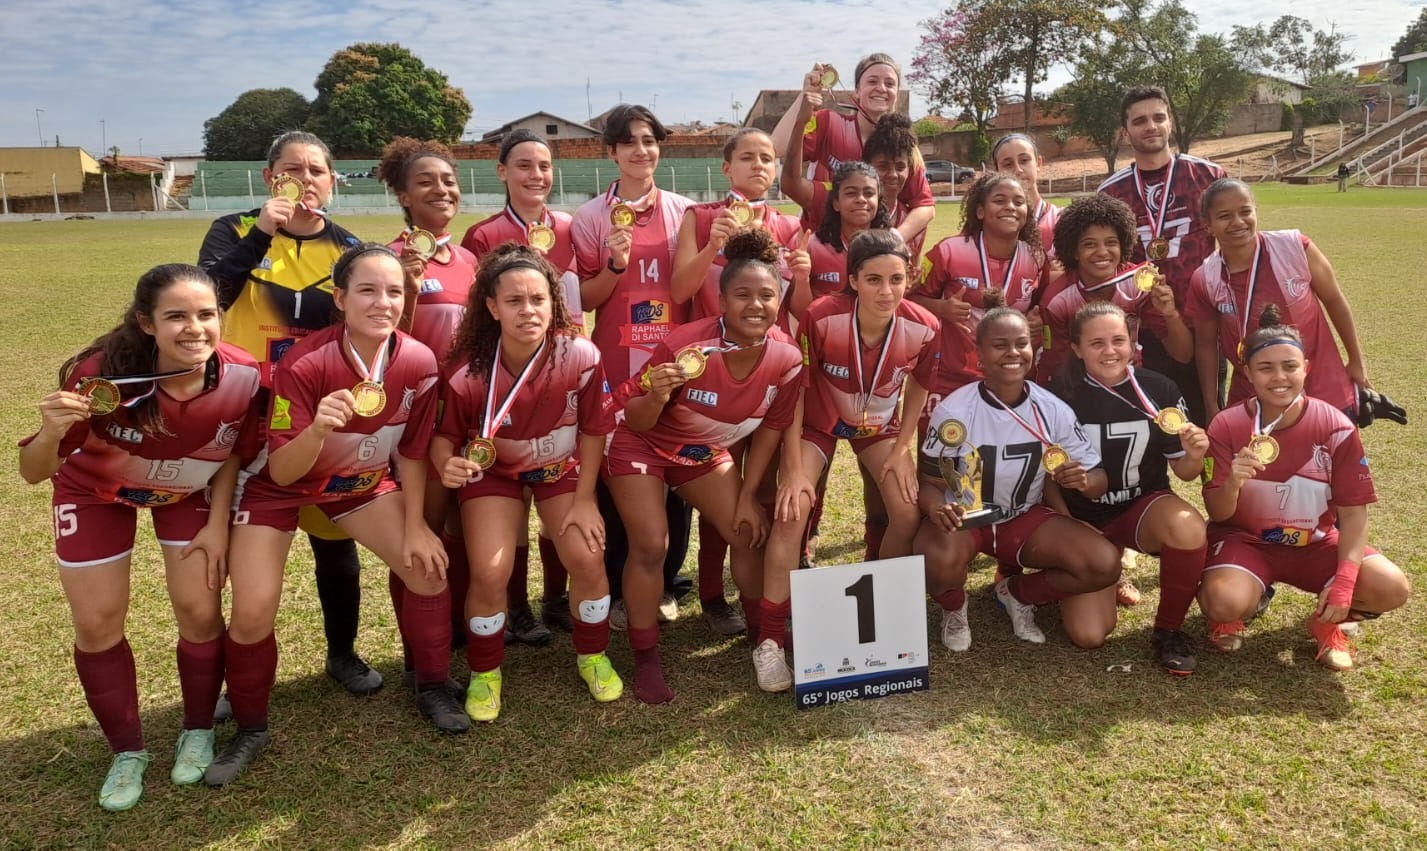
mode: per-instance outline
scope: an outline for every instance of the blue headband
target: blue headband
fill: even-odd
[[[1275,337],[1261,341],[1248,350],[1244,356],[1243,361],[1246,365],[1255,354],[1264,349],[1272,346],[1285,344],[1294,346],[1300,349],[1301,353],[1305,351],[1304,347],[1301,341],[1286,337]]]

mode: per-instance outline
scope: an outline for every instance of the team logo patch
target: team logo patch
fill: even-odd
[[[323,489],[323,493],[344,494],[358,494],[363,493],[371,489],[383,479],[383,470],[374,470],[352,476],[346,476],[334,475],[329,478]]]
[[[1284,288],[1292,300],[1297,300],[1302,298],[1308,288],[1308,282],[1304,281],[1301,276],[1294,275],[1289,277],[1283,284]]]
[[[231,422],[219,422],[214,437],[204,449],[208,450],[230,450],[236,444],[239,434],[238,421]]]
[[[275,364],[281,361],[288,351],[296,342],[295,338],[288,337],[269,340],[267,346],[267,361],[271,364]]]
[[[679,458],[686,459],[695,463],[701,464],[706,463],[714,458],[716,453],[713,449],[705,445],[685,445],[680,448],[678,454]]]
[[[270,424],[271,430],[287,430],[292,428],[292,423],[290,409],[290,400],[280,396],[275,396]]]
[[[401,411],[405,413],[410,413],[414,404],[415,388],[403,388],[403,393],[401,405]]]
[[[175,503],[183,499],[183,494],[169,491],[120,487],[115,497],[121,501],[133,505],[143,507],[157,507]]]

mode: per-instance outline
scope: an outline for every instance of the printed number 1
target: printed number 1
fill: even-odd
[[[864,575],[851,585],[846,588],[844,594],[856,599],[857,611],[858,644],[875,643],[876,637],[873,586],[873,578],[870,573]]]

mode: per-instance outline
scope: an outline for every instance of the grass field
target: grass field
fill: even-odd
[[[143,802],[128,813],[106,814],[95,805],[109,752],[83,701],[70,656],[73,639],[52,553],[48,486],[26,487],[14,473],[0,478],[0,611],[0,847],[706,847],[1183,848],[1427,847],[1427,620],[1418,601],[1362,630],[1357,671],[1336,676],[1313,665],[1314,646],[1302,627],[1309,596],[1284,590],[1236,658],[1201,653],[1198,674],[1180,681],[1160,673],[1148,654],[1148,630],[1157,591],[1150,558],[1137,571],[1147,601],[1127,612],[1107,647],[1089,653],[1071,647],[1048,609],[1038,616],[1050,639],[1040,648],[1016,642],[990,594],[990,566],[983,563],[970,580],[973,651],[953,657],[940,647],[930,602],[931,692],[800,713],[788,698],[758,692],[743,641],[716,641],[697,620],[697,603],[664,632],[665,664],[679,698],[668,706],[594,705],[574,673],[569,639],[507,654],[504,716],[460,738],[437,738],[398,686],[361,700],[344,694],[322,674],[323,645],[307,547],[295,546],[277,631],[283,648],[272,708],[274,742],[248,776],[224,790],[173,787],[166,779],[181,718],[173,645],[175,638],[156,547],[142,520],[128,632],[140,670],[141,709],[153,761]],[[0,373],[0,431],[13,442],[36,427],[35,402],[53,386],[59,362],[117,318],[139,273],[157,262],[194,259],[206,221],[0,222],[0,297],[7,308]],[[1424,310],[1420,276],[1427,193],[1269,186],[1259,193],[1264,227],[1300,227],[1324,247],[1352,301],[1373,381],[1420,418],[1427,416],[1418,315]],[[1381,503],[1372,513],[1371,539],[1421,585],[1427,576],[1420,476],[1427,445],[1420,428],[1385,423],[1365,432]],[[360,651],[393,682],[400,682],[400,647],[381,572],[367,559]],[[855,473],[842,452],[819,560],[857,561],[861,534]],[[395,217],[346,220],[358,235],[385,240],[400,228]],[[937,239],[954,229],[958,211],[946,206],[933,227]],[[611,654],[622,673],[633,667],[626,643],[616,635]],[[1195,609],[1186,628],[1202,636],[1204,623]],[[1134,663],[1130,674],[1105,671],[1120,661]]]

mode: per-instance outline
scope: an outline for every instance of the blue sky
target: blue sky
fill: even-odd
[[[666,122],[731,119],[734,100],[750,107],[760,88],[792,88],[815,60],[831,61],[849,77],[859,55],[882,49],[908,64],[919,38],[918,22],[938,12],[946,2],[868,2],[708,0],[493,2],[474,4],[377,0],[352,4],[315,0],[195,0],[191,2],[62,0],[26,3],[5,0],[0,21],[0,146],[34,146],[42,137],[98,151],[104,140],[127,153],[170,154],[201,152],[203,124],[249,88],[291,87],[313,98],[312,83],[329,56],[354,41],[398,41],[463,88],[475,111],[468,129],[478,135],[514,118],[542,109],[577,121],[587,118],[586,78],[590,83],[589,101],[596,115],[620,99],[651,104]],[[1349,43],[1360,62],[1384,57],[1426,0],[1298,0],[1256,4],[1233,0],[1191,0],[1202,31],[1222,31],[1292,12],[1324,29],[1332,21],[1355,38]],[[920,117],[926,105],[914,92],[912,113]]]

